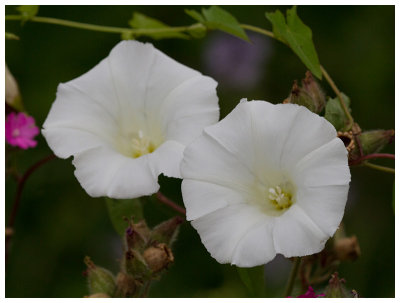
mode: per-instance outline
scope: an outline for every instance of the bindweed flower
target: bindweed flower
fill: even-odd
[[[5,123],[5,138],[7,143],[13,146],[17,146],[23,149],[27,149],[31,147],[36,147],[37,143],[34,139],[35,136],[39,134],[39,128],[35,125],[35,121],[33,117],[29,116],[22,112],[18,113],[11,112],[7,117]]]
[[[133,198],[158,192],[158,177],[161,173],[171,177],[180,177],[179,167],[185,146],[201,133],[202,128],[218,121],[219,115],[218,99],[215,90],[217,83],[212,79],[175,61],[154,48],[152,44],[145,44],[135,41],[123,41],[113,48],[109,56],[87,73],[71,81],[59,85],[56,99],[44,124],[43,133],[50,147],[58,157],[65,158],[74,155],[75,174],[84,189],[93,197],[106,196],[114,198]]]
[[[327,120],[311,112],[304,107],[293,104],[280,104],[276,105],[263,101],[241,102],[228,116],[216,124],[205,128],[202,135],[185,149],[181,170],[183,178],[182,193],[187,212],[187,218],[198,232],[204,245],[213,257],[220,263],[229,263],[242,267],[251,267],[270,262],[278,252],[286,257],[310,255],[322,250],[328,238],[334,234],[343,216],[350,180],[350,174],[347,162],[347,152],[342,141],[336,137],[336,130]]]

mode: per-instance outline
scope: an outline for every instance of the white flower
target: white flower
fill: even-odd
[[[329,237],[333,235],[342,219],[347,198],[350,179],[346,148],[341,140],[337,138],[335,129],[329,122],[303,107],[292,104],[282,104],[274,105],[264,101],[242,102],[225,118],[216,124],[205,128],[202,135],[193,142],[185,149],[181,169],[183,179],[182,192],[187,212],[187,218],[198,232],[204,245],[213,257],[220,263],[231,263],[241,267],[251,267],[270,262],[278,252],[287,257],[309,255],[320,251]]]
[[[217,123],[219,116],[218,99],[216,93],[216,82],[194,70],[178,63],[156,49],[152,45],[133,41],[124,41],[115,46],[108,57],[103,60],[87,73],[71,81],[59,85],[56,99],[44,124],[43,133],[50,147],[58,157],[65,158],[74,155],[75,174],[84,189],[93,197],[104,196],[115,198],[133,198],[154,193],[159,190],[158,179],[159,174],[174,177],[180,177],[179,167],[185,146],[200,134],[205,126]]]

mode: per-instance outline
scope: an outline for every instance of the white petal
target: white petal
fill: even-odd
[[[236,265],[240,267],[251,267],[260,265],[265,264],[272,260],[276,256],[276,252],[274,246],[272,233],[275,219],[271,217],[267,220],[263,220],[259,225],[255,226],[248,231],[242,238],[239,242],[235,249],[235,252],[233,257],[232,264]]]
[[[162,173],[166,176],[170,177],[181,178],[180,169],[180,164],[182,160],[183,156],[183,151],[185,146],[180,143],[175,141],[170,140],[165,142],[160,146],[152,153],[148,155],[149,163],[157,175]]]
[[[78,154],[74,157],[73,163],[76,168],[75,175],[80,183],[87,193],[93,197],[107,196],[113,198],[119,199],[134,198],[152,194],[158,191],[159,187],[157,180],[157,175],[151,169],[148,155],[143,156],[135,159],[126,157],[112,149],[107,147],[97,147]]]
[[[304,210],[307,214],[317,225],[320,229],[330,236],[333,236],[337,229],[342,219],[347,199],[349,185],[335,185],[331,186],[299,188],[296,194],[296,204]]]
[[[257,160],[254,170],[263,178],[269,179],[271,174],[275,171],[281,171],[283,167],[282,162],[282,156],[287,139],[298,114],[298,106],[287,106],[288,104],[273,105],[270,103],[263,101],[253,101],[248,102],[252,115],[252,120],[253,144],[255,147],[255,156]]]
[[[294,168],[292,172],[292,177],[297,187],[311,187],[331,185],[345,185],[349,184],[351,176],[350,175],[350,171],[348,166],[347,151],[343,143],[339,138],[335,138],[326,144],[322,146],[305,156]]]
[[[58,88],[57,97],[43,126],[44,128],[43,133],[49,145],[57,156],[64,158],[93,147],[104,145],[113,145],[115,136],[118,132],[118,125],[112,113],[99,102],[96,101],[69,84],[60,84]]]
[[[213,138],[218,144],[235,157],[237,162],[239,162],[250,171],[253,171],[255,166],[258,161],[255,154],[256,148],[252,132],[252,119],[251,106],[257,102],[242,102],[235,107],[230,114],[216,124],[205,128],[204,131],[207,135]],[[269,103],[263,102],[266,104],[271,105]]]
[[[213,258],[214,257],[219,263],[228,263],[232,262],[236,247],[241,239],[245,236],[250,229],[258,225],[264,220],[266,220],[266,216],[262,214],[256,209],[245,204],[235,204],[222,208],[191,222],[194,227],[198,232],[202,242]]]
[[[273,230],[274,244],[277,253],[282,253],[285,257],[302,256],[316,253],[322,250],[329,236],[320,229],[297,204],[293,204],[282,216],[276,218],[275,225]]]
[[[191,142],[200,135],[204,127],[218,122],[219,114],[218,99],[216,93],[216,89],[217,83],[211,78],[203,76],[197,76],[182,83],[169,93],[163,102],[158,108],[163,122],[163,126],[166,130],[166,138],[178,141],[186,145]]]
[[[243,203],[244,201],[243,196],[238,192],[232,189],[207,182],[187,179],[182,181],[182,195],[186,210],[186,214],[187,220],[193,220],[198,218],[231,204]]]
[[[122,41],[111,51],[109,58],[109,63],[115,88],[117,92],[120,106],[125,110],[119,114],[123,116],[124,123],[130,123],[132,114],[146,116],[146,128],[151,129],[154,124],[160,124],[164,131],[166,140],[174,140],[186,144],[199,135],[204,127],[217,122],[219,117],[218,99],[215,90],[217,83],[211,78],[202,75],[196,71],[175,61],[156,49],[150,44],[145,44],[135,41]]]
[[[295,165],[298,161],[311,152],[337,137],[336,131],[332,124],[328,122],[325,118],[319,116],[313,113],[303,106],[299,106],[294,104],[287,104],[285,105],[276,105],[279,106],[289,106],[294,107],[297,112],[296,116],[288,133],[282,152],[281,162],[283,167],[289,168]]]
[[[53,127],[42,130],[42,133],[46,139],[47,143],[56,155],[61,158],[67,158],[74,154],[79,153],[92,148],[106,145],[102,138],[85,130],[77,129],[69,127],[61,128],[63,127]]]
[[[151,73],[151,69],[155,61],[156,51],[151,43],[142,43],[135,41],[122,41],[112,49],[108,58],[107,59],[112,80],[113,81],[107,85],[114,87],[117,97],[119,108],[124,109],[124,107],[129,114],[129,107],[133,111],[144,113],[147,87],[147,79],[149,79]],[[122,111],[120,114],[124,114]]]
[[[203,135],[199,137],[184,150],[184,158],[181,165],[181,173],[183,178],[191,179],[213,183],[249,194],[253,189],[252,187],[255,181],[255,176],[237,159],[236,155],[232,154],[228,151],[215,140],[204,132]]]

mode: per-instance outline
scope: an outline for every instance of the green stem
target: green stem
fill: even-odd
[[[181,32],[190,30],[202,27],[203,25],[199,23],[194,24],[189,26],[171,27],[161,28],[144,28],[140,29],[128,28],[105,26],[97,25],[66,20],[54,18],[35,16],[28,20],[28,21],[40,23],[45,23],[59,25],[69,27],[82,29],[101,32],[114,33],[122,34],[123,33],[130,33],[138,35],[145,34],[165,33],[176,32]],[[21,20],[24,18],[20,15],[9,15],[5,16],[5,21],[16,21]]]
[[[296,277],[298,272],[300,263],[301,261],[301,257],[296,257],[294,260],[293,266],[291,271],[287,285],[284,296],[285,298],[291,295]]]
[[[353,117],[351,115],[345,103],[341,93],[335,84],[332,79],[322,65],[320,67],[323,75],[331,87],[338,97],[342,108],[346,116],[347,116],[348,122],[347,130],[351,130],[352,127],[354,123]]]
[[[395,169],[379,165],[373,164],[368,162],[364,162],[363,165],[371,168],[374,169],[390,173],[395,174]]]
[[[267,30],[254,26],[246,24],[240,24],[240,26],[244,29],[245,29],[262,34],[268,36],[272,38],[276,38],[273,33],[273,32]]]

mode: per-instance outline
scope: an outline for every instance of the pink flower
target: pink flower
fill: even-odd
[[[21,112],[17,114],[13,112],[7,116],[5,123],[5,135],[7,143],[13,146],[17,146],[23,149],[26,149],[30,147],[35,147],[38,143],[33,139],[39,132],[39,128],[35,124],[34,118],[27,115]]]
[[[310,286],[309,285],[307,292],[296,297],[299,298],[314,298],[323,297],[326,295],[322,293],[323,294],[316,294],[312,287]]]

